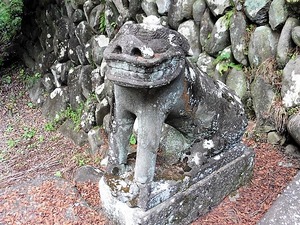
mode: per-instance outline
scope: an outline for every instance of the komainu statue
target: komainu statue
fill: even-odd
[[[129,139],[132,133],[134,123],[137,119],[138,128],[137,141],[138,140],[133,181],[139,184],[151,183],[154,179],[157,155],[163,123],[170,125],[182,133],[189,141],[189,148],[183,149],[186,153],[189,165],[193,171],[193,167],[198,168],[210,157],[215,157],[225,152],[233,145],[240,142],[247,123],[242,104],[238,97],[221,82],[209,77],[190,62],[187,58],[190,48],[187,40],[179,33],[158,24],[145,23],[137,24],[127,22],[119,31],[104,52],[104,57],[107,63],[105,73],[106,77],[114,83],[114,95],[115,99],[113,116],[112,129],[110,140],[110,156],[109,161],[111,174],[123,174],[128,163],[128,153]]]

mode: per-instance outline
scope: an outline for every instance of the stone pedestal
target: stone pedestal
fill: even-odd
[[[242,144],[238,144],[228,151],[212,158],[204,165],[199,168],[199,172],[192,175],[184,175],[183,179],[175,180],[160,179],[153,182],[146,188],[142,188],[138,185],[128,184],[122,179],[118,180],[108,176],[104,176],[100,181],[100,192],[103,209],[114,224],[130,225],[145,224],[150,225],[173,224],[188,224],[209,211],[210,209],[218,204],[228,195],[246,182],[251,178],[254,161],[254,152],[246,147]],[[121,194],[116,194],[116,190],[117,186],[121,187]],[[137,193],[136,189],[141,190]]]

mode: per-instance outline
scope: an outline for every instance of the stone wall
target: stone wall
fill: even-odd
[[[257,119],[258,126],[270,136],[269,141],[273,143],[280,143],[286,131],[286,124],[289,114],[298,110],[300,103],[300,24],[299,15],[300,1],[280,0],[168,0],[133,0],[129,1],[111,0],[24,0],[26,10],[22,31],[24,35],[23,42],[24,51],[22,57],[26,65],[42,75],[31,90],[30,94],[32,101],[41,106],[44,114],[51,120],[57,118],[69,107],[74,110],[83,107],[83,112],[77,132],[69,135],[79,144],[84,143],[88,138],[93,150],[97,149],[101,141],[97,139],[100,130],[95,126],[107,126],[112,100],[112,86],[102,74],[103,66],[102,58],[104,49],[123,23],[128,20],[142,22],[143,18],[150,15],[155,15],[160,19],[162,24],[177,30],[187,38],[191,47],[191,60],[196,63],[198,67],[209,75],[224,82],[241,97],[249,114],[253,111]],[[60,129],[66,134],[71,122],[67,120]]]

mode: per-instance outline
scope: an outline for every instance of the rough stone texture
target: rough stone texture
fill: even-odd
[[[90,145],[90,151],[91,155],[95,155],[97,154],[104,155],[100,153],[100,148],[104,143],[104,142],[101,138],[101,131],[99,127],[95,128],[94,128],[90,130],[89,129],[88,136],[88,141]]]
[[[189,20],[185,22],[180,24],[178,28],[178,32],[180,33],[187,39],[190,46],[193,57],[198,58],[198,57],[200,53],[199,32],[199,28],[195,23],[193,20]]]
[[[288,62],[283,71],[283,76],[281,94],[283,101],[284,106],[287,108],[296,106],[300,104],[300,70],[299,65],[300,61],[300,57],[295,58],[297,59],[292,59]]]
[[[278,66],[281,68],[282,68],[285,66],[289,59],[290,49],[292,49],[293,45],[291,36],[292,30],[292,29],[300,24],[300,22],[298,19],[290,17],[290,18],[287,19],[285,24],[283,28],[278,42],[276,58]]]
[[[248,61],[246,49],[248,44],[246,40],[247,31],[246,30],[247,22],[246,24],[246,19],[243,13],[237,11],[233,16],[231,20],[230,29],[229,27],[230,33],[230,38],[233,55],[236,61],[246,66],[248,65]]]
[[[221,16],[216,22],[211,33],[211,36],[204,47],[205,51],[210,54],[215,56],[221,51],[225,48],[230,45],[229,28],[228,23],[228,19],[227,21],[226,16]]]
[[[142,8],[146,15],[149,16],[151,15],[158,16],[158,11],[157,6],[155,0],[142,0],[141,5]]]
[[[250,39],[248,55],[250,64],[252,66],[257,67],[267,59],[274,56],[276,53],[278,41],[278,34],[273,32],[272,31],[270,27],[266,26],[261,26],[256,28]]]
[[[225,10],[231,6],[231,4],[230,0],[221,0],[217,1],[213,0],[208,0],[206,1],[208,6],[214,15],[215,16],[219,16],[224,14]]]
[[[298,27],[294,27],[292,31],[292,39],[296,45],[300,47],[300,26],[296,26]]]
[[[271,132],[269,132],[267,136],[267,139],[270,144],[277,145],[275,144],[283,145],[286,139],[284,138],[286,137],[284,137],[277,132],[273,131]]]
[[[98,35],[100,36],[93,36],[92,41],[92,55],[93,61],[96,65],[100,66],[102,62],[103,56],[103,52],[107,45],[108,45],[109,41],[109,40],[106,36],[102,35]]]
[[[68,90],[65,86],[64,88],[57,88],[51,92],[50,96],[46,99],[43,105],[42,110],[43,115],[52,120],[62,111],[66,109],[69,102],[69,95]]]
[[[183,152],[182,150],[188,148],[190,145],[188,139],[184,137],[184,135],[174,128],[166,124],[164,124],[162,129],[162,133],[159,147],[161,151],[161,155],[160,156],[164,158],[165,163],[170,165],[171,166],[177,163],[178,159],[182,158]]]
[[[275,30],[277,29],[284,24],[288,16],[288,11],[285,4],[285,0],[273,0],[270,6],[269,13],[269,24],[270,24],[272,29]]]
[[[195,0],[176,0],[178,1],[174,1],[172,5],[171,3],[170,9],[168,15],[168,22],[170,26],[174,29],[177,29],[180,24],[183,20],[185,17],[185,19],[189,19],[192,18],[193,5],[194,1]]]
[[[234,90],[237,95],[238,96],[242,99],[246,94],[247,90],[247,80],[243,71],[241,70],[232,69],[229,73],[226,80],[226,85],[233,90]]]
[[[78,130],[73,122],[74,121],[67,119],[58,129],[58,131],[64,135],[64,136],[69,138],[77,145],[82,146],[87,143],[88,139],[87,141],[88,136],[87,135],[84,131],[80,130]]]
[[[244,7],[245,5],[245,12],[248,18],[252,21],[256,23],[261,25],[267,22],[268,20],[268,13],[271,1],[272,0],[245,0]]]
[[[248,181],[251,176],[254,160],[254,155],[252,151],[240,145],[236,147],[241,149],[243,153],[236,158],[225,165],[211,170],[209,174],[199,177],[197,182],[190,186],[186,186],[179,192],[171,196],[161,203],[146,211],[145,211],[140,208],[130,208],[129,206],[113,197],[110,188],[105,182],[104,177],[99,183],[102,205],[108,216],[117,224],[127,225],[132,224],[147,224],[151,225],[168,224],[189,224],[200,216],[205,214],[213,207],[220,203],[223,199],[225,197],[241,185]],[[165,192],[172,189],[167,188],[169,181],[165,180],[157,187],[157,191]],[[177,182],[187,183],[190,178],[186,177],[184,179]],[[164,195],[159,195],[159,197],[167,197]]]
[[[98,169],[93,167],[94,166],[87,165],[85,166],[81,166],[83,167],[78,168],[74,174],[73,181],[76,183],[81,183],[90,182],[96,184],[98,184],[103,174],[103,172]]]
[[[204,13],[206,9],[206,4],[205,0],[196,0],[193,5],[193,19],[197,25],[200,25],[201,21],[201,20],[203,17]]]
[[[289,133],[297,143],[300,147],[300,115],[299,113],[295,115],[290,118],[288,122],[287,127]]]
[[[29,96],[33,104],[40,106],[42,105],[44,101],[44,97],[45,89],[41,79],[37,80],[39,81],[34,82],[36,83],[29,89]]]
[[[162,15],[166,14],[169,11],[171,3],[171,0],[156,0],[157,7],[158,9],[158,13]]]
[[[212,57],[207,54],[207,53],[204,52],[199,55],[197,63],[196,63],[199,69],[210,76],[213,76],[215,69],[216,65],[214,63],[215,58]]]
[[[214,27],[214,23],[211,18],[209,10],[207,9],[204,13],[202,18],[201,20],[200,37],[200,42],[201,46],[206,46],[210,38],[211,34],[212,31]]]
[[[257,120],[257,124],[260,126],[265,124],[268,121],[270,109],[274,100],[276,96],[273,90],[271,85],[267,84],[262,78],[259,77],[258,76],[252,84],[251,88],[251,92],[253,100],[253,108],[255,112]]]
[[[300,224],[300,213],[299,209],[300,197],[299,192],[300,194],[300,173],[298,173],[292,182],[288,185],[269,210],[264,216],[258,223],[258,225],[268,225],[272,224],[281,225]]]

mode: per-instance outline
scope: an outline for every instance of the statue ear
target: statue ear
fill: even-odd
[[[180,33],[176,31],[172,30],[171,29],[171,34],[174,34],[172,41],[174,43],[184,51],[185,55],[190,55],[190,46],[187,39]]]

